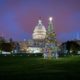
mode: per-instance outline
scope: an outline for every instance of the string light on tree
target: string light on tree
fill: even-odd
[[[54,30],[54,26],[52,20],[53,22],[53,18],[51,17],[49,17],[49,22],[47,32],[46,42],[45,47],[48,51],[47,55],[49,59],[53,56],[53,53],[57,59],[57,52],[56,48],[57,50],[56,39],[56,35]]]

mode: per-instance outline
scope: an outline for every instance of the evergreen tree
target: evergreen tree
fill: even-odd
[[[48,57],[51,58],[54,53],[56,57],[57,46],[56,41],[56,35],[53,27],[52,18],[50,16],[49,21],[49,23],[47,31],[46,41],[45,48],[48,49]]]

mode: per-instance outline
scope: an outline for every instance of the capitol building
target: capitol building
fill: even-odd
[[[43,26],[41,19],[40,21],[39,19],[38,24],[35,28],[33,32],[32,36],[34,40],[44,40],[46,37],[46,29],[44,25]]]
[[[31,40],[19,42],[20,46],[20,51],[28,53],[44,53],[44,49],[46,49],[46,48],[51,50],[51,46],[55,47],[55,45],[54,45],[56,42],[56,37],[53,26],[54,26],[52,20],[52,16],[51,18],[50,16],[49,21],[47,29],[46,28],[43,24],[42,20],[40,19],[39,19],[37,24],[34,28],[32,35],[32,39]]]

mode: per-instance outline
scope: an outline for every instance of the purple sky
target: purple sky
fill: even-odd
[[[0,35],[2,35],[7,38],[13,37],[12,38],[15,40],[23,40],[24,38],[26,39],[30,39],[32,35],[33,30],[35,27],[37,23],[37,19],[38,21],[39,17],[41,17],[43,21],[43,23],[47,29],[48,21],[48,17],[51,16],[54,18],[54,22],[55,26],[54,26],[56,34],[57,34],[57,40],[62,41],[74,39],[76,38],[76,34],[80,32],[80,0],[0,0]]]

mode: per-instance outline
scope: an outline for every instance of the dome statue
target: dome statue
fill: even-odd
[[[41,19],[40,21],[39,19],[38,24],[35,28],[33,32],[33,36],[32,34],[33,39],[39,39],[37,40],[45,39],[46,35],[46,29],[44,25],[43,26]]]

